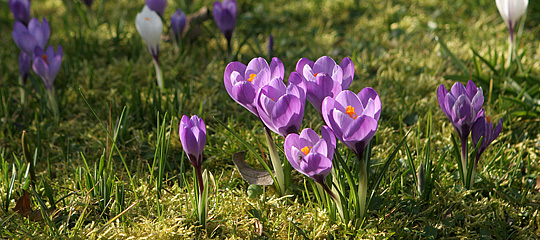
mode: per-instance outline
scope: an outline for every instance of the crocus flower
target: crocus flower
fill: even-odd
[[[88,8],[90,8],[93,3],[93,0],[83,0],[83,1]]]
[[[39,22],[36,18],[32,18],[29,23],[27,27],[20,22],[15,22],[14,27],[12,34],[14,40],[17,46],[28,55],[32,55],[36,46],[37,46],[43,49],[47,43],[50,36],[50,28],[48,22],[44,17],[41,24]]]
[[[281,78],[273,78],[268,85],[263,86],[259,91],[257,97],[257,111],[261,120],[271,130],[284,137],[291,133],[296,133],[299,131],[303,118],[305,106],[305,92],[301,78],[297,73],[292,73],[289,79],[289,85],[286,86]]]
[[[144,6],[141,12],[137,14],[136,19],[136,28],[139,33],[146,43],[150,52],[156,61],[158,61],[159,49],[159,43],[163,28],[161,19],[157,13],[149,8],[148,6]]]
[[[496,3],[498,10],[509,30],[511,40],[513,40],[514,32],[519,19],[526,11],[528,4],[529,0],[496,0]]]
[[[32,59],[31,55],[26,54],[25,52],[21,51],[19,57],[19,70],[22,82],[20,82],[24,85],[26,82],[27,77],[31,66],[32,66]]]
[[[177,42],[178,42],[181,37],[183,32],[186,25],[186,16],[180,8],[171,16],[171,27],[173,31],[174,36]]]
[[[200,168],[202,165],[202,153],[205,145],[206,139],[206,129],[204,121],[200,118],[194,114],[190,119],[188,116],[184,115],[181,120],[179,127],[179,133],[180,139],[182,146],[192,165],[196,168]]]
[[[188,116],[184,115],[181,120],[179,127],[179,135],[182,146],[189,160],[194,167],[196,172],[198,181],[199,189],[200,193],[202,194],[204,186],[202,178],[202,152],[203,152],[206,140],[206,127],[204,121],[200,118],[194,114],[190,119]]]
[[[445,115],[449,118],[462,141],[466,143],[468,137],[472,126],[481,110],[484,101],[483,90],[475,85],[472,81],[469,81],[465,87],[461,82],[456,82],[452,87],[450,92],[448,92],[442,83],[438,88],[437,93],[438,102]]]
[[[31,15],[30,14],[30,1],[28,0],[9,0],[8,3],[11,11],[16,21],[23,23],[25,26],[29,23]]]
[[[61,45],[59,45],[55,54],[53,47],[49,46],[45,52],[39,46],[35,48],[34,54],[33,67],[34,72],[42,79],[46,89],[52,92],[53,84],[61,66],[62,59],[63,55],[63,50]]]
[[[223,0],[223,2],[218,1],[214,2],[212,11],[214,19],[220,30],[224,35],[226,39],[230,42],[235,26],[236,19],[237,15],[237,4],[235,0]]]
[[[309,128],[305,128],[299,135],[295,133],[290,134],[285,138],[284,147],[286,156],[292,167],[301,173],[311,178],[318,183],[322,185],[324,184],[324,180],[331,170],[332,166],[332,160],[336,144],[336,140],[334,134],[326,125],[321,128],[321,133],[322,137],[319,137],[315,131]]]
[[[284,75],[284,68],[283,64],[279,59],[274,57],[269,66],[264,58],[255,58],[250,61],[247,66],[239,62],[232,62],[227,65],[224,75],[224,82],[227,92],[233,99],[258,117],[257,108],[255,100],[260,88],[268,84],[271,79],[278,78],[283,79]]]
[[[498,125],[494,128],[492,123],[490,117],[485,117],[483,113],[475,122],[472,127],[471,134],[472,141],[475,148],[480,143],[477,154],[476,153],[475,166],[476,166],[481,155],[494,140],[498,137],[502,130],[503,124],[503,119],[500,119]],[[483,137],[481,142],[479,143],[481,137]]]
[[[354,65],[350,58],[344,58],[341,63],[341,65],[337,65],[333,59],[327,56],[323,56],[314,62],[306,58],[303,58],[299,60],[296,66],[296,71],[302,75],[305,81],[307,92],[307,99],[315,108],[320,114],[321,110],[321,103],[326,96],[334,97],[343,90],[346,90],[352,82],[354,74]]]
[[[342,91],[335,97],[326,97],[322,103],[322,115],[326,123],[332,130],[338,139],[344,143],[348,147],[355,152],[360,160],[363,155],[364,149],[374,135],[377,129],[381,111],[381,102],[377,92],[373,89],[368,87],[363,89],[357,94],[347,90]]]
[[[146,0],[145,2],[148,7],[152,10],[156,12],[161,16],[163,16],[165,9],[167,5],[167,0]]]

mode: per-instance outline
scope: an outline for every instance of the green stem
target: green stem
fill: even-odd
[[[159,88],[162,89],[164,88],[163,77],[163,75],[161,69],[157,60],[155,59],[153,59],[153,62],[155,67],[157,80]]]
[[[279,190],[281,195],[284,195],[288,186],[286,186],[285,176],[283,168],[281,164],[276,146],[272,138],[270,131],[266,126],[265,129],[265,133],[266,139],[268,146],[270,157],[275,173],[278,182]]]
[[[362,222],[365,216],[366,210],[367,193],[368,187],[367,165],[367,162],[360,158],[359,156],[360,166],[360,174],[358,180],[358,191],[360,210],[360,219],[358,219]]]
[[[47,90],[47,96],[50,107],[54,115],[55,122],[58,122],[59,116],[59,110],[57,101],[54,93],[54,89],[49,89],[51,90]]]
[[[26,92],[24,88],[24,81],[22,77],[23,76],[19,77],[19,80],[21,85],[19,89],[20,91],[20,97],[21,97],[20,101],[22,106],[24,106],[26,102]]]

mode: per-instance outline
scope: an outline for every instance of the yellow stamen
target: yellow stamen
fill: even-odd
[[[311,147],[307,146],[306,146],[300,150],[306,155],[308,155],[311,149]]]
[[[358,116],[355,112],[355,111],[354,107],[353,107],[349,105],[346,109],[346,114],[348,114],[353,120],[357,118]]]
[[[247,81],[252,82],[253,80],[256,76],[256,74],[250,74],[248,79],[247,80]]]
[[[145,17],[146,22],[147,21],[150,21],[150,18],[149,17]]]
[[[43,54],[42,57],[47,64],[48,64],[47,55],[45,54]]]

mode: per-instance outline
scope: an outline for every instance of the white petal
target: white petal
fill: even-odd
[[[157,50],[163,29],[163,25],[160,17],[156,12],[151,10],[145,5],[140,13],[137,14],[136,19],[136,28],[137,30],[148,46],[151,49]]]

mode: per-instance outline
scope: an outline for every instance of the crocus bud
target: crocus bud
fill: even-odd
[[[93,3],[93,0],[83,0],[83,1],[88,8],[90,8]]]
[[[181,37],[186,25],[186,16],[180,8],[171,16],[171,27],[173,31],[174,36],[177,42],[178,42]]]
[[[10,9],[16,21],[18,21],[24,24],[24,25],[28,25],[31,16],[30,15],[30,1],[28,0],[9,0],[8,4],[9,4]]]
[[[55,54],[53,47],[49,46],[45,52],[39,46],[35,48],[34,54],[33,67],[34,72],[42,79],[46,89],[52,92],[54,82],[57,75],[61,66],[62,59],[63,55],[63,50],[61,45],[59,45]]]
[[[213,16],[216,23],[221,31],[224,35],[227,40],[230,41],[234,30],[237,14],[237,4],[235,0],[224,0],[223,2],[217,1],[214,3],[212,11],[213,11]]]
[[[270,58],[273,57],[274,53],[274,39],[272,35],[270,33],[270,35],[268,39],[268,43],[267,50],[268,55]]]
[[[204,148],[206,140],[206,129],[204,121],[200,118],[194,114],[190,119],[188,116],[184,115],[181,120],[179,127],[179,135],[182,146],[191,163],[195,168],[200,170],[202,163],[202,155]]]
[[[500,14],[508,28],[510,32],[511,39],[513,39],[514,32],[518,21],[521,17],[526,11],[528,4],[529,0],[496,0],[496,4]]]
[[[159,43],[160,39],[163,29],[163,25],[161,19],[157,13],[149,8],[148,6],[144,6],[141,12],[137,14],[136,19],[136,28],[140,35],[144,39],[151,54],[157,62],[158,61],[159,49]]]
[[[21,51],[19,57],[19,70],[22,81],[22,84],[25,84],[30,68],[32,65],[32,59],[31,55],[26,54],[25,52]]]
[[[146,0],[146,6],[147,6],[152,10],[156,12],[161,16],[164,16],[164,12],[167,5],[167,0]]]
[[[503,124],[503,119],[500,119],[498,125],[494,128],[493,124],[491,121],[490,117],[485,117],[483,113],[475,122],[472,127],[471,134],[472,141],[475,148],[479,143],[478,151],[476,155],[475,162],[475,167],[481,155],[494,140],[498,137],[502,130]],[[480,143],[480,138],[483,140]]]

